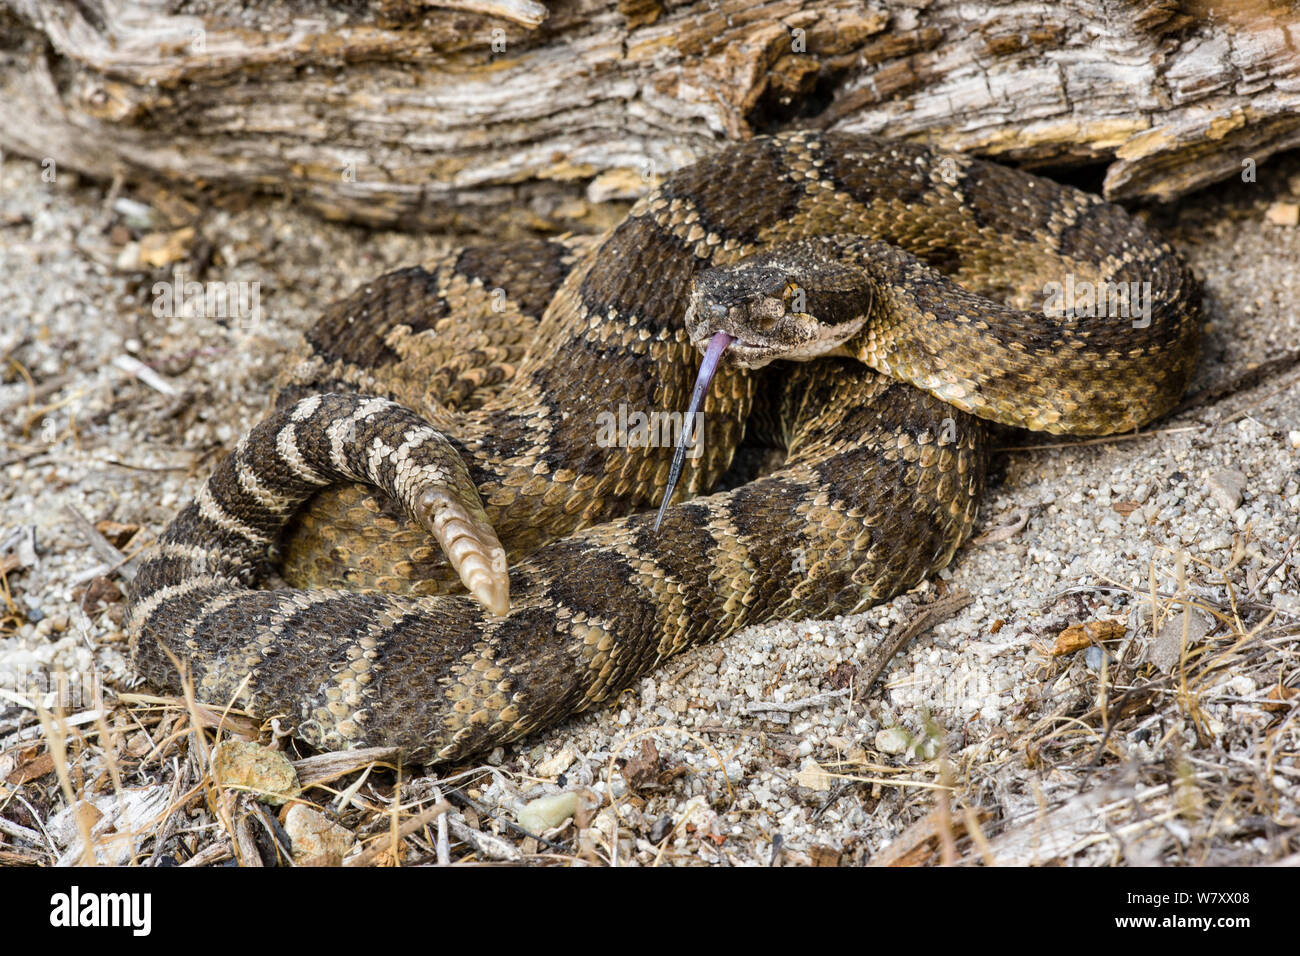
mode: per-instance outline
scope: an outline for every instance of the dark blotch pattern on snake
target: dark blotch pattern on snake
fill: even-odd
[[[1121,209],[1067,187],[993,164],[916,145],[845,135],[799,133],[747,141],[672,175],[604,238],[521,242],[461,251],[432,265],[386,274],[328,310],[308,336],[308,353],[286,373],[274,410],[241,441],[146,556],[136,580],[130,625],[137,670],[157,687],[179,687],[173,656],[188,670],[199,699],[274,717],[308,743],[325,748],[397,745],[411,761],[462,759],[543,728],[616,694],[677,651],[764,621],[846,614],[909,589],[950,560],[971,529],[985,476],[987,420],[1051,432],[1105,434],[1134,428],[1168,411],[1182,395],[1195,361],[1200,328],[1195,285],[1173,252]],[[605,422],[685,410],[702,348],[726,348],[703,405],[703,438],[656,533],[654,508],[667,483],[672,444],[642,428],[615,442],[598,440]],[[1149,289],[1140,315],[1044,311],[1046,284]],[[777,454],[778,466],[714,494],[740,448]],[[290,588],[257,588],[278,567]]]

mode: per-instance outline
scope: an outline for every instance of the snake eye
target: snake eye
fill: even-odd
[[[800,313],[805,311],[806,294],[804,288],[792,281],[787,281],[782,292],[782,300],[787,313],[793,312]]]

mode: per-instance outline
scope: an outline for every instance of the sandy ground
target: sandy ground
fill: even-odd
[[[450,858],[730,864],[970,861],[1105,864],[1259,863],[1300,852],[1300,719],[1284,688],[1300,684],[1300,367],[1292,361],[1300,333],[1300,228],[1268,222],[1267,209],[1300,188],[1300,156],[1260,166],[1258,183],[1232,183],[1151,213],[1205,281],[1209,326],[1190,408],[1133,437],[1070,443],[1009,434],[975,539],[934,582],[866,613],[837,620],[765,626],[679,657],[606,708],[501,752],[450,780],[401,778],[380,768],[336,800],[321,789],[306,791],[325,816],[368,845],[386,838],[392,806],[409,816],[454,790]],[[94,580],[106,567],[70,514],[143,528],[128,553],[159,532],[213,462],[264,410],[271,378],[323,302],[347,293],[364,279],[444,249],[447,241],[326,224],[273,199],[202,210],[184,260],[194,278],[260,282],[260,321],[153,314],[151,286],[172,268],[140,269],[139,239],[175,228],[129,190],[106,199],[107,186],[64,173],[45,183],[38,163],[10,156],[0,167],[0,555],[5,567],[0,646],[0,859],[21,862],[77,859],[77,830],[63,813],[69,789],[110,816],[139,796],[172,795],[116,829],[143,859],[220,861],[240,852],[211,801],[180,788],[207,773],[192,736],[162,742],[168,712],[118,697],[132,689],[116,589]],[[99,733],[88,715],[52,736],[35,727],[41,676],[55,670],[103,681],[111,714]],[[931,602],[964,590],[972,601],[917,637],[867,693],[860,685],[873,649]],[[525,803],[545,795],[580,793],[576,820],[525,817],[535,829],[558,823],[539,843],[512,827]],[[1088,650],[1051,654],[1063,629],[1096,621],[1115,621]],[[396,851],[408,863],[438,858],[433,824]],[[47,752],[54,735],[71,768],[62,776]],[[157,373],[152,386],[132,371],[134,360]]]

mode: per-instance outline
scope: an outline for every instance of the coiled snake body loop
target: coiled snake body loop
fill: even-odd
[[[961,155],[865,137],[801,132],[742,143],[672,175],[600,242],[570,238],[465,249],[427,267],[389,273],[329,308],[308,336],[308,353],[286,374],[275,409],[244,438],[162,536],[137,575],[130,625],[137,670],[157,686],[177,687],[179,659],[200,698],[282,718],[302,739],[324,748],[393,744],[414,761],[455,760],[520,737],[611,696],[679,650],[767,620],[848,613],[912,587],[949,561],[972,527],[984,478],[987,420],[1055,432],[1103,434],[1133,428],[1171,409],[1195,364],[1199,326],[1195,286],[1174,253],[1123,210],[1065,186]],[[728,346],[703,406],[703,440],[657,533],[652,510],[666,483],[673,447],[645,424],[685,410],[702,344],[723,332]],[[1131,310],[1046,301],[1045,288],[1149,289]],[[291,588],[258,590],[276,559]],[[612,443],[599,437],[609,420],[634,423]],[[781,462],[764,473],[741,466],[767,455]]]

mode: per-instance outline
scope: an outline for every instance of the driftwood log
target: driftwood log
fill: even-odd
[[[1300,13],[1282,0],[1074,0],[1051,4],[1013,0],[572,0],[380,0],[330,4],[315,0],[273,0],[249,10],[232,0],[0,0],[0,148],[100,177],[159,178],[193,186],[286,191],[330,217],[415,228],[470,230],[591,228],[613,216],[607,201],[632,199],[663,174],[715,148],[717,142],[803,125],[921,139],[1036,167],[1105,163],[1104,190],[1109,198],[1171,198],[1252,167],[1300,140]]]

